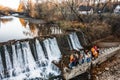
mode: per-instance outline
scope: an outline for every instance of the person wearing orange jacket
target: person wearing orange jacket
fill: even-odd
[[[94,45],[91,49],[92,54],[94,58],[97,58],[99,54],[95,48]]]
[[[72,53],[70,56],[70,60],[69,67],[72,69],[75,65],[75,57]]]

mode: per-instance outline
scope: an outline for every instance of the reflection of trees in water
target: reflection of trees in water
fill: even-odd
[[[51,31],[50,32],[50,27],[46,26],[48,25],[43,24],[39,24],[38,29],[39,29],[38,34],[40,36],[45,35],[49,35]]]
[[[41,36],[42,35],[46,35],[57,34],[61,34],[61,30],[59,26],[56,24],[46,24],[42,25],[39,25],[38,29],[39,27],[39,32],[37,33]]]
[[[38,34],[37,24],[35,24],[29,23],[28,25],[24,26],[25,28],[29,30],[30,31],[25,31],[23,32],[26,36],[27,35],[35,37],[39,35]]]
[[[37,24],[30,22],[25,21],[25,20],[21,18],[19,19],[23,27],[27,28],[25,29],[29,28],[30,32],[24,32],[25,35],[29,35],[32,36],[30,35],[35,36],[42,36],[54,34],[61,34],[62,32],[60,28],[57,24]]]
[[[37,24],[30,23],[24,19],[23,18],[19,18],[19,20],[22,26],[31,31],[24,31],[23,33],[26,35],[33,36],[37,36],[37,31],[38,33],[37,27],[36,29]]]
[[[38,36],[38,33],[37,24],[29,23],[29,26],[30,30],[34,36]]]
[[[25,20],[26,19],[20,18],[19,19],[19,20],[22,25],[22,26],[26,27],[27,23]]]

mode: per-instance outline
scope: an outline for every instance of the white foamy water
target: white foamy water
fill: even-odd
[[[8,51],[8,49],[6,45],[4,45],[5,56],[6,66],[6,71],[9,73],[4,73],[1,79],[4,80],[18,80],[31,79],[40,78],[44,79],[48,79],[51,75],[54,76],[60,75],[61,72],[57,66],[52,63],[54,59],[57,63],[59,61],[61,57],[61,53],[57,44],[56,38],[52,38],[52,39],[49,38],[44,41],[49,41],[49,43],[47,43],[43,41],[43,43],[44,43],[46,47],[42,47],[38,39],[36,39],[34,43],[35,43],[36,49],[38,60],[36,62],[35,59],[33,56],[29,42],[29,41],[20,42],[16,42],[15,45],[11,45],[12,51]],[[2,67],[2,58],[0,57],[1,62],[0,60],[1,66],[0,68],[1,74],[4,69],[4,67]],[[48,59],[46,58],[44,54],[46,53],[44,53],[45,51],[43,50],[47,50]],[[50,48],[46,49],[48,46],[46,45],[49,45],[49,47]],[[10,52],[12,52],[11,56],[10,57]],[[56,56],[56,58],[55,59],[52,58],[54,57]],[[55,50],[55,52],[52,51]],[[55,48],[52,48],[53,47]]]
[[[72,32],[72,33],[68,35],[68,42],[71,50],[72,49],[79,50],[83,48],[81,45],[81,44],[76,33],[74,32]]]

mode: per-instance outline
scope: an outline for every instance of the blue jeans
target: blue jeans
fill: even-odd
[[[70,64],[69,62],[69,67],[72,69],[73,66],[75,66],[75,62],[71,62]]]
[[[79,62],[80,65],[84,63],[84,59],[80,59]]]
[[[88,64],[91,60],[91,58],[87,58],[87,62]]]

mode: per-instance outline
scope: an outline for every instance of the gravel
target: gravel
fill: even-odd
[[[93,76],[92,80],[120,80],[120,52],[105,62],[100,65],[97,66],[99,67],[94,68],[92,71],[92,78]]]

